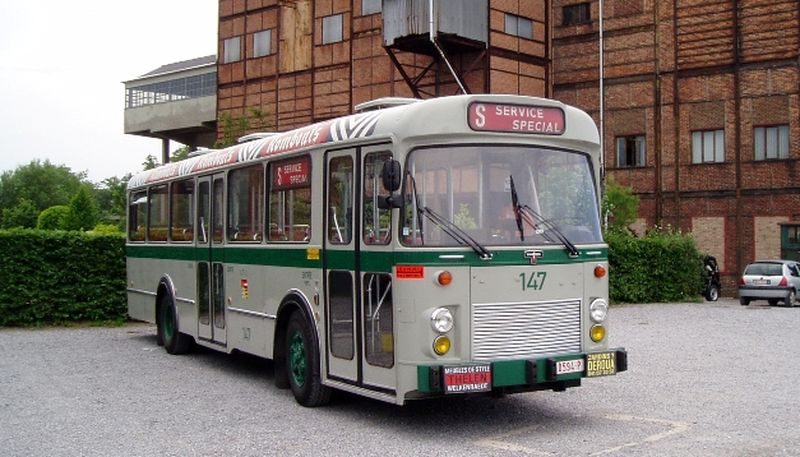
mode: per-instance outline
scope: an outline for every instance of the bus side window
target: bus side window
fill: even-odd
[[[388,197],[391,193],[383,187],[381,175],[384,163],[392,158],[391,153],[387,151],[367,154],[364,163],[363,186],[363,239],[365,244],[384,245],[390,243],[391,233],[391,210],[378,208],[378,199]]]
[[[193,240],[193,228],[192,224],[193,216],[194,190],[194,183],[192,179],[171,183],[171,190],[170,221],[170,240],[180,242],[189,242]]]
[[[168,190],[166,185],[158,185],[150,188],[148,199],[148,222],[147,239],[150,241],[167,241],[168,221]]]
[[[138,191],[131,194],[130,198],[128,220],[128,237],[130,241],[145,241],[145,232],[147,212],[147,196],[146,191]]]
[[[311,161],[308,155],[297,157],[269,164],[267,174],[269,181],[269,206],[266,239],[270,242],[284,242],[309,243],[311,239]]]
[[[243,242],[257,242],[261,241],[264,217],[263,213],[264,203],[264,171],[262,165],[257,165],[235,170],[229,172],[228,185],[228,241]]]
[[[352,238],[353,194],[353,162],[350,156],[331,158],[329,172],[329,187],[328,191],[329,199],[329,230],[328,237],[331,244],[349,244]]]

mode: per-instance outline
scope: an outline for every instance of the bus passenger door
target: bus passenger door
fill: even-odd
[[[386,146],[372,146],[351,150],[328,152],[326,158],[326,200],[324,270],[326,285],[326,319],[328,374],[332,378],[356,385],[386,392],[393,392],[396,386],[394,366],[394,335],[392,295],[392,279],[391,212],[378,208],[378,198],[390,195],[382,186],[381,175],[383,163],[392,157]]]
[[[361,260],[357,264],[359,268],[360,283],[359,292],[360,296],[361,372],[362,385],[390,393],[396,390],[395,362],[394,313],[392,279],[392,267],[393,263],[391,210],[379,208],[378,202],[381,197],[388,197],[391,193],[383,187],[381,175],[384,163],[393,157],[387,145],[361,148],[360,174],[361,178],[358,203],[360,207],[359,230],[358,235],[360,248],[357,252]]]
[[[226,328],[224,290],[223,238],[224,216],[224,178],[222,174],[198,179],[198,193],[197,220],[198,234],[196,238],[197,254],[197,300],[198,338],[205,340],[226,345]]]
[[[357,353],[356,336],[357,327],[355,286],[356,282],[356,251],[358,238],[354,233],[355,179],[356,150],[345,150],[326,153],[325,191],[326,198],[325,205],[324,250],[323,261],[326,304],[325,313],[327,358],[328,374],[330,378],[354,384],[359,382],[358,378],[360,354]]]

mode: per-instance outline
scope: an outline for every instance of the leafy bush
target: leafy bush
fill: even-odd
[[[93,235],[80,232],[48,231],[15,229],[0,231],[0,297],[0,326],[57,324],[73,321],[121,321],[126,315],[126,274],[124,238],[119,235]]]
[[[609,294],[612,302],[639,303],[697,300],[703,289],[703,266],[702,255],[697,249],[692,237],[684,234],[657,230],[650,231],[645,237],[637,238],[620,230],[612,230],[606,233],[606,240],[609,245]]]
[[[65,205],[57,205],[47,208],[38,215],[36,228],[42,230],[60,230],[65,229],[65,222],[69,212],[69,206]]]
[[[90,233],[95,234],[113,234],[122,235],[122,231],[118,225],[105,223],[98,223]]]

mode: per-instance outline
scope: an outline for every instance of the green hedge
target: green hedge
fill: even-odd
[[[704,285],[702,256],[697,249],[692,237],[683,234],[654,231],[644,237],[637,238],[625,233],[617,232],[606,233],[606,239],[609,245],[609,293],[611,301],[621,303],[640,303],[686,301],[695,301],[699,299]]]
[[[124,238],[120,235],[94,235],[81,232],[47,231],[17,229],[0,231],[0,310],[0,326],[61,324],[76,321],[120,321],[126,317],[126,274]]]

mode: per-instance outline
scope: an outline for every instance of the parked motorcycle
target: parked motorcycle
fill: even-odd
[[[712,256],[705,256],[704,261],[704,271],[706,278],[706,282],[703,294],[707,301],[717,301],[719,298],[721,290],[720,273],[718,264],[716,258]]]

